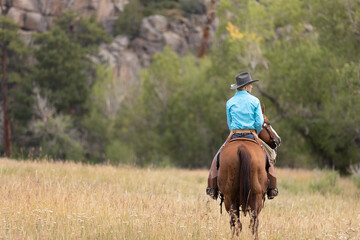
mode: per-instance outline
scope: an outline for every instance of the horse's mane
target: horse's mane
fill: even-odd
[[[249,153],[245,150],[244,146],[239,146],[238,150],[238,154],[240,163],[240,186],[243,186],[242,191],[240,194],[240,204],[242,208],[242,211],[246,214],[247,205],[248,203],[248,199],[250,188],[250,178],[249,180],[250,174],[250,158]]]

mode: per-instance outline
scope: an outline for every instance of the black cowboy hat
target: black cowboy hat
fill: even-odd
[[[239,73],[235,78],[236,80],[236,84],[231,84],[230,90],[231,89],[236,89],[244,86],[257,81],[259,80],[253,80],[251,77],[250,73],[246,72],[242,72],[244,73]]]

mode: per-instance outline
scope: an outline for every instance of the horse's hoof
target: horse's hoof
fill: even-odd
[[[211,188],[207,187],[206,190],[206,194],[210,196],[212,199],[217,200],[218,196],[218,190],[216,189]]]
[[[270,200],[277,196],[278,196],[279,192],[277,188],[273,188],[275,189],[269,189],[267,193],[268,199]]]

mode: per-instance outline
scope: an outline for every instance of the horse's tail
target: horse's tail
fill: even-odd
[[[240,163],[240,172],[239,170],[240,176],[240,189],[243,189],[240,193],[240,205],[242,208],[244,213],[246,213],[247,206],[249,193],[250,193],[250,156],[249,154],[243,146],[240,146],[238,150],[239,159]]]

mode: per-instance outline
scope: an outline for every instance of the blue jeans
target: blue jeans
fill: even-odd
[[[232,135],[231,139],[238,138],[248,138],[254,140],[256,139],[254,138],[253,134],[249,133],[236,133]]]

